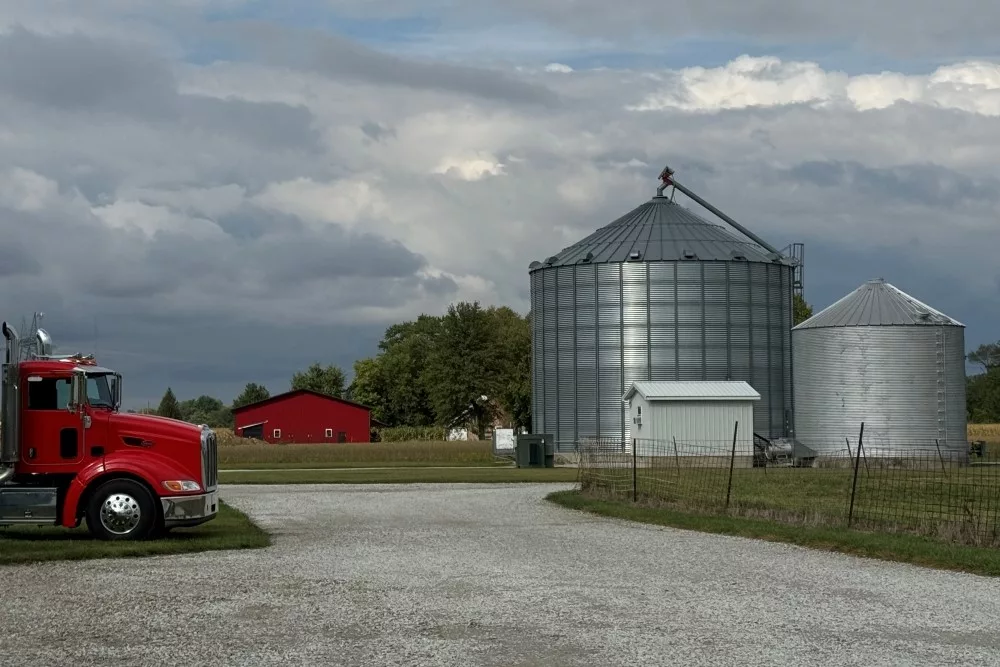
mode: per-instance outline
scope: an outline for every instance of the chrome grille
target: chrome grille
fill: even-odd
[[[206,430],[202,439],[202,474],[204,486],[207,492],[213,490],[217,487],[218,473],[217,437],[213,430]]]

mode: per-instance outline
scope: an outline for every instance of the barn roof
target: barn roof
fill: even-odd
[[[623,397],[625,401],[629,400],[633,394],[638,393],[648,401],[661,400],[700,400],[714,400],[718,401],[735,400],[759,400],[762,396],[750,385],[744,381],[636,381],[631,383],[630,387]]]
[[[296,396],[310,394],[330,401],[339,403],[365,410],[371,412],[371,407],[345,399],[336,397],[309,389],[297,389],[272,396],[266,399],[238,407],[231,410],[235,414],[253,408],[292,398]]]

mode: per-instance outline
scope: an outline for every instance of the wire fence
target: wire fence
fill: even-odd
[[[809,526],[838,526],[869,531],[916,534],[951,543],[995,547],[1000,546],[1000,465],[977,447],[934,440],[894,444],[879,436],[867,442],[862,425],[858,438],[806,448],[792,440],[736,437],[729,441],[632,440],[625,442],[611,438],[584,440],[579,446],[579,481],[581,490],[591,495],[624,499],[696,513],[735,515]]]

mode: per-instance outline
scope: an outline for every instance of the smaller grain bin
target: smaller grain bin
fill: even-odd
[[[637,454],[641,456],[712,456],[727,455],[731,450],[735,430],[737,452],[745,455],[752,452],[755,403],[761,401],[761,394],[745,381],[634,381],[622,398],[628,407],[630,433],[634,441]],[[632,441],[627,445],[631,452]]]
[[[880,279],[868,282],[792,329],[795,439],[823,454],[845,453],[856,445],[862,421],[866,456],[909,450],[915,452],[953,451],[961,457],[967,452],[964,325]]]

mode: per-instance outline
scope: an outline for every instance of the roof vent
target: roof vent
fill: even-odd
[[[630,256],[629,256],[631,260],[636,260],[640,259],[642,253],[638,250],[633,250],[630,254]]]
[[[546,264],[551,265],[558,261],[558,257],[554,255],[546,259],[545,262]]]
[[[697,255],[692,251],[684,249],[682,253],[683,258],[689,260],[697,259]]]
[[[534,260],[536,261],[532,261],[529,265],[529,269],[533,269],[538,267],[542,265],[540,261]]]
[[[594,256],[593,252],[588,251],[588,252],[585,257],[580,261],[587,263],[588,263],[592,261]]]
[[[731,257],[734,261],[747,261],[747,257],[742,253],[735,250],[730,253]]]

